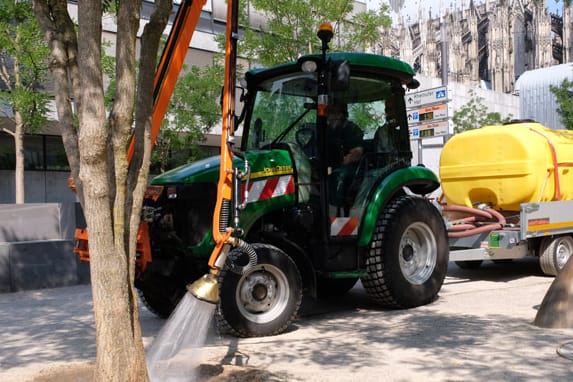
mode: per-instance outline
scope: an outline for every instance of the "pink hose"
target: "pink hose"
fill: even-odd
[[[492,231],[498,229],[502,229],[506,223],[505,217],[499,212],[489,208],[485,210],[463,206],[455,205],[443,205],[443,211],[450,212],[460,212],[473,215],[455,220],[453,224],[448,229],[448,238],[461,238]],[[481,225],[471,224],[477,220],[484,220],[484,218],[490,220],[498,220],[487,224]]]

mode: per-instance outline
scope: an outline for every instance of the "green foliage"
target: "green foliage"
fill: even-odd
[[[249,57],[251,62],[268,66],[295,60],[303,53],[318,53],[320,49],[320,41],[316,35],[319,25],[327,20],[333,24],[335,34],[330,46],[332,50],[363,50],[379,41],[382,28],[391,25],[388,6],[383,4],[378,12],[370,11],[352,15],[353,7],[353,0],[251,0],[249,5],[264,13],[267,20],[266,26],[248,25],[247,2],[240,2],[240,24],[245,26],[239,44],[239,51],[243,57]],[[189,73],[180,77],[168,112],[169,120],[162,128],[153,155],[153,167],[154,171],[163,170],[197,159],[202,153],[198,151],[198,144],[204,136],[221,118],[220,105],[216,102],[222,88],[223,68],[217,64],[213,67],[201,69],[197,67],[192,68]],[[267,105],[259,105],[260,118],[267,121],[273,120],[275,129],[281,131],[289,125],[302,109],[293,103],[293,114],[276,115],[272,99]],[[224,50],[225,34],[220,34],[217,38],[220,48]],[[309,113],[302,122],[313,120],[313,113]],[[283,112],[286,105],[281,105]]]
[[[253,0],[249,3],[257,10],[263,12],[267,20],[266,25],[246,25],[243,35],[239,43],[239,52],[246,57],[250,57],[252,61],[265,66],[270,66],[295,60],[302,54],[320,52],[320,42],[316,34],[321,23],[329,21],[334,26],[334,36],[330,44],[331,51],[356,51],[363,50],[379,41],[382,28],[392,25],[388,5],[383,4],[378,12],[372,11],[363,12],[352,15],[353,7],[353,0]],[[218,40],[221,48],[224,42],[224,35]],[[243,14],[240,19],[243,23],[248,18]]]
[[[497,125],[505,123],[511,119],[511,115],[506,118],[502,118],[500,114],[496,112],[488,112],[487,108],[484,104],[484,98],[478,96],[473,90],[469,90],[470,100],[460,109],[454,112],[452,119],[454,126],[454,132],[459,133],[468,130],[476,129],[486,125]]]
[[[49,99],[48,95],[43,91],[43,86],[47,78],[48,71],[47,62],[49,51],[33,13],[30,1],[0,0],[0,74],[0,89],[0,103],[9,109],[14,113],[18,112],[23,117],[24,129],[29,132],[36,130],[46,123],[47,104]],[[4,115],[11,118],[11,115]]]
[[[573,130],[573,81],[569,81],[568,79],[564,79],[560,86],[550,86],[550,91],[555,95],[558,106],[557,111],[560,116],[560,120],[564,127],[569,130]]]
[[[378,126],[379,117],[377,118],[375,109],[371,103],[358,103],[353,105],[351,116],[351,120],[355,123],[366,133],[370,132],[374,132]]]
[[[107,79],[109,81],[105,90],[105,101],[106,107],[111,108],[112,103],[115,96],[117,86],[115,73],[116,74],[115,68],[116,64],[115,56],[106,54],[106,50],[110,48],[113,44],[109,41],[105,40],[102,43],[102,70],[104,75]]]
[[[224,70],[221,65],[215,65],[201,68],[193,65],[187,73],[182,74],[179,78],[171,100],[166,119],[163,123],[153,154],[152,163],[153,171],[163,171],[199,159],[205,155],[199,147],[199,143],[204,140],[204,136],[222,119],[219,101]]]

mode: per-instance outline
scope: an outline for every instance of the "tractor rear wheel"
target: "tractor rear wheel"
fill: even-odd
[[[185,287],[179,287],[166,278],[155,276],[152,278],[148,278],[145,283],[138,283],[137,290],[141,301],[148,310],[161,318],[168,318],[181,299],[187,291]]]
[[[252,244],[257,256],[257,264],[249,269],[242,275],[234,273],[226,268],[221,271],[219,278],[219,296],[220,300],[217,317],[217,321],[220,331],[227,332],[240,337],[252,337],[273,335],[282,333],[294,320],[302,300],[302,280],[298,268],[292,259],[281,250],[273,246],[265,244]],[[233,250],[229,256],[233,257]]]
[[[363,280],[364,287],[373,300],[385,306],[395,308],[412,308],[432,302],[436,297],[443,283],[447,270],[449,258],[449,251],[446,228],[439,212],[430,202],[423,198],[410,196],[401,196],[391,202],[379,215],[374,235],[366,262],[367,275]]]

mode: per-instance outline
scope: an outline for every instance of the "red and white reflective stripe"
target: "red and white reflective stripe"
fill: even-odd
[[[255,202],[286,195],[294,193],[295,189],[294,184],[294,180],[292,175],[285,175],[287,176],[276,177],[254,182],[249,184],[249,193],[247,203]]]
[[[354,217],[339,217],[335,218],[331,218],[331,225],[330,236],[342,236],[357,235],[358,225],[358,218]]]

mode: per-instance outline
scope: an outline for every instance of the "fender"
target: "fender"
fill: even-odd
[[[413,192],[417,194],[424,195],[436,190],[440,186],[439,181],[435,173],[429,169],[424,167],[417,166],[399,169],[388,176],[377,186],[372,195],[370,202],[366,208],[362,221],[358,242],[358,246],[368,246],[374,233],[375,226],[380,212],[395,195],[403,192],[402,187],[406,186]]]

